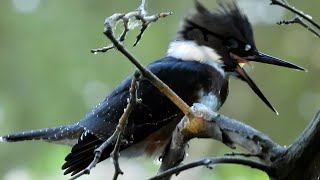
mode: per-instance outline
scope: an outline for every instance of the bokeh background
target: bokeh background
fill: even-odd
[[[104,18],[116,12],[125,12],[133,10],[140,4],[140,0],[97,0],[93,1],[77,0],[62,1],[34,0],[9,0],[0,2],[0,134],[3,135],[20,131],[69,124],[79,120],[120,82],[134,71],[134,67],[117,51],[94,55],[89,52],[91,48],[103,46],[109,43],[102,33]],[[280,113],[279,117],[268,109],[250,89],[247,85],[232,78],[230,95],[226,103],[221,109],[221,113],[238,119],[269,135],[272,139],[282,145],[289,145],[302,131],[320,108],[320,86],[319,82],[320,68],[320,41],[308,31],[297,25],[285,26],[277,26],[275,22],[293,17],[290,13],[278,7],[269,6],[269,0],[238,0],[239,4],[248,15],[254,26],[254,32],[257,46],[261,51],[290,61],[309,69],[308,73],[291,70],[267,65],[255,64],[254,69],[247,68],[251,76]],[[18,179],[22,180],[41,179],[45,180],[66,179],[60,168],[71,147],[48,144],[44,142],[22,142],[9,144],[0,143],[0,179],[7,180]],[[130,51],[145,65],[165,55],[168,43],[173,39],[181,19],[193,6],[193,0],[163,0],[159,1],[149,0],[148,7],[150,14],[165,11],[174,11],[173,15],[154,24],[148,29],[139,45],[135,49],[131,47],[139,30],[135,30],[130,33],[126,43]],[[205,168],[198,168],[181,173],[176,179],[230,179],[234,180],[251,179],[266,180],[267,176],[263,173],[246,167],[231,165],[221,165],[209,170]],[[120,159],[121,166],[125,174],[118,179],[144,179],[155,175],[160,163],[155,159],[137,158],[136,159]],[[209,156],[221,155],[231,151],[219,142],[194,139],[190,144],[186,162]],[[83,176],[82,180],[97,179],[111,179],[113,172],[112,162],[106,160],[93,170],[90,176]],[[291,3],[313,16],[315,21],[320,22],[319,13],[320,2],[316,0],[302,1],[292,0]],[[210,9],[214,9],[217,5],[215,0],[200,0]]]

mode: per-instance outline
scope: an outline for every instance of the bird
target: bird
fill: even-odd
[[[226,100],[229,93],[229,80],[231,76],[246,83],[271,110],[278,113],[246,72],[243,66],[252,62],[256,62],[274,65],[304,71],[304,68],[286,61],[263,53],[258,50],[255,44],[252,27],[246,15],[235,2],[231,3],[221,3],[216,11],[211,11],[198,1],[195,1],[195,9],[184,17],[176,36],[169,44],[167,53],[164,57],[154,61],[145,67],[165,83],[190,106],[196,103],[200,103],[216,113]],[[0,137],[0,142],[14,142],[28,140],[42,140],[52,143],[72,145],[71,151],[65,158],[65,162],[62,167],[64,174],[74,175],[85,169],[94,159],[94,150],[112,135],[125,108],[130,95],[129,90],[133,76],[130,76],[113,89],[111,93],[78,122],[73,124],[59,127],[28,131]],[[139,86],[137,94],[141,101],[135,105],[128,119],[128,123],[123,135],[123,140],[120,145],[121,157],[134,157],[143,155],[150,156],[156,156],[164,152],[173,131],[184,115],[180,109],[176,106],[163,94],[149,82],[146,78],[142,77],[139,81]],[[103,150],[99,162],[109,158],[114,146],[114,143]]]

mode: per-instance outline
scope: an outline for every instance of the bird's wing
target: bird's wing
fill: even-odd
[[[86,131],[79,140],[78,144],[74,146],[72,151],[67,157],[63,169],[67,169],[65,173],[78,172],[90,164],[93,158],[93,151],[98,146],[113,133],[127,103],[132,76],[130,77],[117,86],[106,99],[89,113],[80,121],[79,125],[83,127]],[[157,89],[146,79],[141,79],[138,91],[138,97],[142,99],[142,103],[137,105],[133,110],[129,117],[123,140],[124,141],[121,146],[121,150],[125,149],[130,146],[141,141],[174,120],[179,119],[183,116],[182,112],[164,95]],[[212,77],[217,77],[216,72],[211,66],[194,61],[184,61],[168,57],[151,64],[147,67],[181,97],[185,101],[190,105],[198,99],[199,91],[207,81],[213,81]],[[102,155],[101,160],[108,158],[113,148],[110,146]]]
[[[201,87],[202,82],[199,82],[199,80],[205,81],[210,79],[212,67],[208,65],[193,61],[184,61],[168,57],[150,64],[147,68],[150,70],[173,90],[184,100],[189,104],[192,104],[197,98],[198,94],[196,94]],[[110,95],[106,97],[104,101],[97,106],[82,119],[79,124],[81,126],[87,131],[93,134],[103,140],[107,139],[114,131],[118,123],[119,119],[123,113],[124,109],[127,105],[127,100],[129,97],[129,90],[132,78],[132,76],[130,76],[113,90]],[[142,103],[136,106],[130,116],[127,128],[133,126],[136,128],[144,125],[148,123],[156,123],[170,116],[171,109],[177,112],[177,108],[157,89],[146,79],[141,79],[138,91],[138,96],[142,99]]]

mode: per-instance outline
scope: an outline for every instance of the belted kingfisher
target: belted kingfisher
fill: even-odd
[[[252,61],[286,67],[298,70],[304,70],[303,68],[280,59],[262,53],[257,50],[254,40],[251,25],[245,15],[235,3],[220,4],[220,9],[215,12],[208,11],[203,5],[196,1],[195,6],[195,11],[184,18],[180,29],[175,39],[170,43],[166,57],[155,61],[146,67],[163,81],[189,105],[196,103],[201,103],[213,111],[218,111],[225,101],[228,95],[229,77],[233,76],[247,83],[251,88],[271,110],[277,113],[276,109],[272,106],[245,71],[243,65]],[[1,142],[13,142],[27,140],[42,140],[53,143],[67,144],[73,146],[71,152],[65,158],[65,163],[61,168],[65,170],[64,174],[77,174],[88,166],[94,158],[94,150],[112,135],[127,103],[132,75],[116,87],[107,97],[77,123],[66,126],[24,132],[0,137]],[[175,127],[184,115],[173,103],[146,79],[141,78],[137,96],[142,99],[141,103],[137,104],[130,115],[120,149],[122,156],[138,156],[144,154],[150,156],[163,152]],[[109,158],[113,145],[106,148],[101,155],[100,161]]]

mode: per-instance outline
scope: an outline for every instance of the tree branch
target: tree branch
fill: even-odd
[[[241,146],[251,153],[253,157],[258,157],[260,162],[265,169],[259,169],[265,171],[268,175],[274,179],[281,180],[304,179],[311,180],[317,180],[320,176],[320,146],[318,145],[320,140],[320,110],[314,119],[295,141],[294,143],[287,148],[278,145],[265,135],[249,126],[243,123],[225,116],[220,115],[205,108],[204,106],[195,104],[192,108],[197,112],[198,117],[192,121],[190,121],[185,117],[177,126],[172,136],[171,142],[167,151],[164,155],[161,166],[158,173],[162,180],[170,179],[170,175],[186,170],[183,168],[176,170],[176,168],[184,158],[185,148],[188,142],[193,138],[210,138],[221,142],[233,149],[235,149],[236,145]],[[250,154],[240,153],[236,153],[231,155],[251,156]],[[165,178],[161,173],[168,173]],[[219,158],[223,159],[226,157],[221,157]],[[159,178],[156,176],[152,178]],[[234,164],[238,164],[236,161]]]
[[[285,149],[273,142],[270,138],[251,127],[237,120],[213,112],[203,105],[195,103],[192,109],[197,117],[196,119],[190,120],[185,117],[182,120],[177,126],[173,133],[170,145],[167,152],[164,154],[159,172],[160,174],[163,172],[180,164],[184,157],[185,152],[185,148],[190,139],[196,138],[208,138],[220,141],[229,147],[235,149],[237,145],[241,146],[257,157],[266,165],[268,165],[281,154],[285,153]]]
[[[280,171],[278,177],[279,175],[279,180],[306,179],[304,180],[318,180],[320,176],[320,145],[319,147],[320,141],[320,111],[318,111],[315,117],[293,143],[293,144],[288,147],[285,152],[281,158],[276,159],[272,165]]]
[[[271,5],[277,5],[286,9],[290,11],[295,14],[294,18],[290,20],[284,20],[276,23],[279,25],[285,25],[292,24],[296,23],[301,25],[319,38],[320,38],[320,33],[316,31],[313,27],[309,26],[306,22],[303,21],[303,19],[307,21],[319,30],[320,30],[320,25],[313,21],[311,16],[295,8],[288,3],[287,0],[282,0],[282,2],[279,0],[271,0]]]

